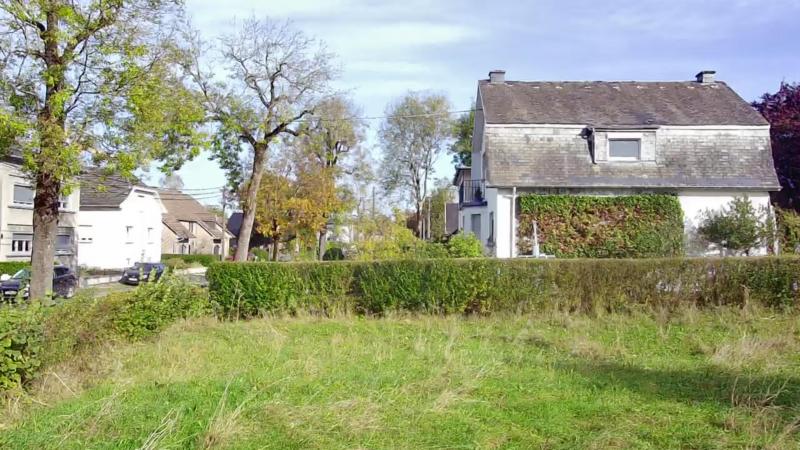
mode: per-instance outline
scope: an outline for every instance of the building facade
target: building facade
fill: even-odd
[[[715,80],[713,71],[698,73],[695,81],[681,82],[528,82],[506,81],[504,71],[493,71],[488,80],[479,81],[473,137],[472,167],[458,170],[454,182],[459,188],[459,229],[480,237],[487,254],[499,257],[518,257],[517,239],[518,196],[526,194],[624,195],[648,193],[676,194],[684,212],[684,230],[689,236],[694,232],[704,211],[721,208],[737,196],[747,196],[756,208],[770,208],[769,193],[779,189],[771,154],[769,123],[723,82]],[[766,249],[756,249],[755,253],[764,253]]]
[[[96,172],[87,172],[81,176],[81,185],[80,210],[78,216],[78,265],[85,268],[118,269],[129,267],[138,262],[158,262],[161,258],[162,215],[164,211],[157,189],[116,176],[105,176]]]
[[[33,241],[33,204],[35,192],[31,180],[21,172],[21,160],[10,157],[0,159],[0,261],[30,261]],[[55,245],[56,249],[55,263],[66,265],[75,268],[77,264],[77,216],[81,189],[74,189],[71,193],[61,198],[57,234]]]

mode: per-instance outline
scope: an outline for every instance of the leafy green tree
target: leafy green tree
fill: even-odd
[[[213,70],[202,67],[201,60],[205,46],[195,35],[192,58],[186,60],[185,65],[202,93],[209,119],[217,124],[213,154],[227,174],[230,185],[236,193],[242,188],[240,199],[243,212],[243,219],[234,260],[246,261],[256,215],[257,199],[270,150],[283,140],[299,136],[301,132],[301,124],[312,115],[314,105],[329,92],[329,84],[335,73],[331,63],[333,57],[321,43],[292,28],[288,22],[275,22],[268,19],[260,20],[253,17],[243,21],[238,31],[223,37],[219,49],[222,65]]]
[[[450,138],[452,129],[448,111],[449,103],[445,96],[411,92],[387,108],[387,118],[380,128],[379,135],[383,153],[382,165],[383,185],[386,192],[402,191],[414,206],[415,217],[421,217],[423,207],[428,191],[429,178],[435,162],[442,151],[446,142]],[[422,220],[417,220],[416,233],[418,237],[422,235]]]
[[[742,197],[735,197],[727,206],[717,210],[708,210],[704,213],[704,217],[698,228],[698,234],[708,242],[728,251],[748,255],[753,248],[763,243],[766,236],[770,231],[771,226],[765,221],[764,212],[757,211],[747,196]]]
[[[316,105],[314,115],[310,117],[304,129],[303,136],[299,143],[299,162],[296,166],[304,166],[305,160],[310,159],[319,167],[318,174],[330,180],[319,180],[319,186],[329,185],[334,188],[339,187],[344,175],[355,172],[345,159],[364,139],[365,122],[358,118],[359,110],[350,100],[342,96],[336,96],[322,100]],[[342,211],[342,207],[347,203],[343,201],[321,203],[323,223],[317,234],[317,253],[319,260],[323,259],[327,246],[327,230],[333,224],[333,215]],[[330,198],[328,195],[321,198]]]
[[[473,132],[475,116],[475,111],[472,110],[458,117],[453,123],[453,132],[454,140],[448,149],[452,156],[452,162],[455,167],[466,166],[471,166],[472,148]]]
[[[131,175],[134,170],[154,159],[162,160],[165,170],[175,169],[186,158],[198,154],[204,138],[197,131],[196,125],[203,117],[203,112],[191,91],[185,89],[181,72],[175,64],[178,54],[175,44],[180,38],[182,2],[165,0],[96,1],[56,0],[17,1],[0,0],[0,144],[7,152],[9,147],[22,156],[24,171],[30,178],[34,188],[31,298],[42,298],[51,288],[60,197],[74,188],[82,163],[90,161],[105,168],[107,172]]]

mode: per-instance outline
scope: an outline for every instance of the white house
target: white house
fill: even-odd
[[[21,170],[22,162],[20,158],[10,156],[0,159],[0,261],[30,261],[33,236],[32,215],[34,196],[35,192],[29,179]],[[56,259],[58,263],[74,267],[76,263],[76,245],[75,241],[79,198],[79,189],[74,189],[69,195],[62,198],[60,205],[56,243]]]
[[[137,262],[158,262],[161,258],[162,215],[164,211],[157,189],[131,182],[118,176],[107,176],[95,170],[90,170],[81,175],[80,210],[78,216],[78,265],[88,268],[115,269],[129,267]]]
[[[756,207],[770,208],[769,192],[780,189],[773,165],[768,122],[710,70],[699,73],[694,81],[666,82],[534,82],[506,81],[504,71],[494,71],[478,83],[473,140],[472,166],[458,169],[454,182],[459,188],[459,229],[480,236],[488,254],[499,257],[517,257],[518,196],[524,194],[624,195],[638,193],[676,193],[684,213],[685,232],[692,233],[703,210],[720,208],[737,196],[747,195]]]

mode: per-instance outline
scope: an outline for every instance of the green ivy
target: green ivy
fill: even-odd
[[[636,258],[678,256],[683,252],[683,213],[676,196],[660,194],[646,195],[610,196],[546,195],[528,195],[520,197],[520,209],[518,233],[518,249],[521,254],[531,254],[533,243],[533,222],[537,221],[540,251],[561,258]]]

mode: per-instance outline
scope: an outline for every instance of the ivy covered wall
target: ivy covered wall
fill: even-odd
[[[519,197],[517,246],[520,255],[532,254],[533,221],[537,221],[540,252],[562,258],[576,257],[593,258],[637,258],[681,255],[683,250],[683,215],[677,196],[662,194],[650,194],[618,196],[556,195],[529,194]]]

